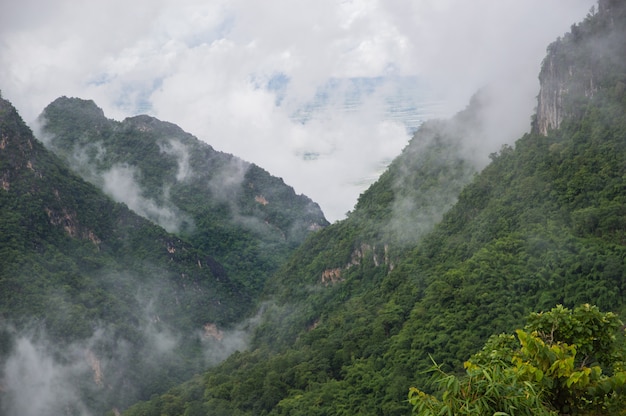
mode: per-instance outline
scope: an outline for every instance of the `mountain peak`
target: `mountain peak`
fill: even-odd
[[[187,133],[176,124],[160,120],[152,116],[143,114],[126,118],[121,124],[125,127],[131,127],[143,132],[159,133],[161,135],[170,135],[179,137],[182,136],[186,136],[193,137],[188,133]]]
[[[623,40],[626,32],[626,7],[622,1],[610,0],[600,0],[597,11],[594,6],[582,23],[572,25],[571,31],[548,46],[547,55],[543,62],[539,76],[540,84],[536,118],[533,123],[533,130],[545,136],[550,130],[558,129],[564,119],[571,116],[578,117],[581,115],[574,113],[581,109],[577,104],[593,97],[599,88],[614,88],[623,90],[624,80],[616,78],[615,74],[626,70],[626,62],[624,58],[626,50]]]
[[[56,99],[47,106],[47,111],[51,111],[55,109],[62,109],[66,111],[78,112],[84,116],[87,115],[91,115],[98,118],[104,118],[104,112],[92,99],[85,99],[63,96]]]
[[[269,274],[278,267],[279,262],[314,229],[328,224],[319,206],[304,195],[297,195],[291,187],[261,168],[229,154],[217,151],[210,146],[174,124],[146,115],[130,117],[121,122],[106,118],[93,101],[61,97],[46,107],[41,116],[43,134],[48,137],[47,146],[65,160],[72,169],[97,186],[117,201],[125,204],[138,214],[160,225],[170,232],[182,234],[190,241],[214,254],[218,260],[230,264],[231,277],[256,290],[260,290]],[[235,246],[240,251],[244,246],[250,256],[249,263],[233,262]],[[252,277],[248,271],[250,264],[255,264],[259,272]]]

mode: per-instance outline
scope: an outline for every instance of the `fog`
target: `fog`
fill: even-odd
[[[161,152],[168,154],[173,155],[177,158],[178,168],[176,175],[176,181],[182,182],[191,177],[193,172],[190,166],[189,161],[189,154],[188,150],[185,145],[178,141],[172,139],[165,145],[160,145]]]
[[[589,0],[517,1],[354,1],[337,3],[328,0],[306,3],[278,0],[268,2],[172,0],[125,2],[117,0],[96,4],[67,0],[51,4],[29,0],[0,6],[0,86],[3,96],[12,101],[27,120],[35,120],[42,109],[59,95],[93,98],[109,117],[118,119],[144,112],[174,123],[216,148],[256,163],[320,204],[329,220],[338,221],[353,207],[358,196],[407,145],[412,132],[403,118],[394,117],[389,104],[408,78],[422,86],[408,101],[422,121],[432,117],[447,117],[466,106],[474,91],[488,85],[489,97],[480,134],[467,136],[458,149],[477,171],[488,163],[488,155],[528,131],[538,89],[537,76],[546,46],[584,16],[594,2]],[[141,347],[135,348],[124,338],[116,338],[109,327],[95,327],[92,336],[57,349],[43,331],[28,329],[12,330],[12,348],[2,366],[2,413],[12,415],[60,414],[70,409],[74,414],[91,415],[93,396],[112,394],[107,389],[126,393],[120,403],[132,402],[137,394],[124,369],[140,356],[142,364],[152,363],[148,374],[177,364],[178,352],[188,335],[161,321],[154,296],[137,295]],[[167,202],[168,189],[162,189],[163,201],[144,198],[134,167],[121,164],[96,174],[107,194],[174,233],[188,220]],[[226,330],[208,321],[191,335],[201,346],[200,366],[215,365],[237,350],[245,349],[259,316]],[[407,199],[397,198],[391,228],[422,235],[423,229],[409,229],[394,219],[418,216],[416,227],[428,227],[437,221],[450,200],[434,201],[432,209],[422,211]],[[208,184],[214,195],[226,199],[245,174],[248,163],[236,159]],[[182,144],[172,139],[160,150],[177,158],[177,181],[190,178],[189,154]],[[369,80],[370,89],[355,97],[339,80]],[[85,150],[76,148],[75,159],[80,161]],[[326,91],[329,83],[340,86]]]
[[[68,414],[67,409],[72,409],[72,413],[77,413],[81,415],[88,415],[89,413],[80,400],[79,386],[74,382],[77,378],[83,376],[90,370],[86,361],[75,356],[69,358],[69,362],[63,363],[58,362],[46,349],[44,345],[36,344],[33,340],[21,335],[16,341],[12,355],[8,358],[3,371],[5,380],[3,386],[5,394],[2,403],[2,414],[9,415],[38,416],[45,414]],[[75,355],[76,351],[71,351],[68,355]]]
[[[103,191],[110,196],[116,201],[125,203],[129,208],[138,214],[155,222],[170,232],[176,232],[179,230],[181,221],[178,216],[170,209],[166,207],[160,206],[153,200],[143,197],[141,189],[135,179],[135,169],[129,166],[122,165],[120,166],[114,166],[109,170],[103,173]]]
[[[182,382],[209,367],[218,364],[234,352],[246,350],[252,333],[259,323],[263,307],[253,316],[230,328],[222,328],[209,322],[193,331],[186,332],[162,320],[169,312],[160,309],[158,297],[168,284],[160,282],[161,289],[153,282],[142,286],[135,295],[135,309],[128,318],[129,323],[139,317],[138,324],[134,324],[130,333],[125,329],[127,336],[120,337],[115,324],[96,325],[90,337],[69,342],[60,341],[52,337],[35,321],[18,330],[4,322],[0,328],[2,343],[11,345],[0,365],[0,413],[4,415],[37,416],[45,414],[68,414],[86,416],[100,414],[104,411],[120,410],[142,398],[148,400],[150,394],[163,393],[164,389]],[[200,345],[199,351],[190,353],[190,345]],[[129,276],[109,276],[110,279],[128,279]]]
[[[149,192],[140,185],[142,171],[136,167],[125,163],[116,163],[106,169],[102,167],[107,165],[108,156],[105,144],[101,141],[93,140],[86,143],[75,142],[72,150],[66,159],[73,169],[84,178],[94,184],[115,201],[126,204],[135,213],[159,225],[169,232],[191,231],[194,227],[193,219],[188,215],[180,210],[170,199],[167,185],[153,193],[157,195],[154,199],[146,196]],[[186,146],[176,139],[171,139],[159,144],[160,151],[175,158],[177,164],[176,181],[183,182],[195,175],[189,163],[189,152]],[[33,125],[33,130],[36,137],[45,143],[47,147],[62,154],[63,150],[57,148],[54,135],[46,131],[46,120],[41,116]]]

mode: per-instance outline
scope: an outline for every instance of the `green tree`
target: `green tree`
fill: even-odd
[[[597,307],[586,304],[571,310],[559,305],[548,312],[531,314],[525,328],[516,330],[516,336],[504,334],[490,338],[482,350],[465,362],[466,374],[462,377],[446,374],[435,364],[441,394],[436,397],[413,387],[409,392],[409,401],[413,407],[414,414],[422,416],[447,414],[462,415],[607,415],[626,414],[626,398],[623,393],[626,385],[626,369],[623,324],[613,312],[602,313]]]

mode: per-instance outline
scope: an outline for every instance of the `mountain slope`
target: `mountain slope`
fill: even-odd
[[[200,367],[205,367],[213,340],[202,335],[208,329],[224,330],[251,313],[252,291],[227,277],[218,261],[197,248],[130,211],[126,206],[114,202],[91,185],[76,176],[35,138],[10,103],[0,98],[0,286],[0,360],[3,370],[0,404],[3,414],[20,414],[39,401],[52,413],[84,401],[87,411],[101,411],[145,398],[189,377]],[[24,397],[32,384],[26,378],[34,376],[29,367],[41,377],[41,385],[51,389],[67,380],[67,390],[46,396],[44,388],[29,392],[40,399]],[[69,370],[50,373],[50,385],[44,382],[46,368]]]
[[[529,312],[549,309],[559,302],[570,308],[582,303],[597,304],[601,309],[626,313],[625,285],[626,255],[626,174],[626,100],[623,92],[626,75],[626,8],[621,2],[602,0],[595,12],[548,48],[548,55],[542,67],[540,100],[532,131],[491,157],[492,162],[459,193],[458,200],[431,231],[412,241],[396,234],[386,235],[394,201],[404,193],[415,206],[423,207],[421,183],[434,183],[430,195],[454,195],[455,184],[464,181],[455,175],[455,153],[444,147],[423,161],[425,150],[411,154],[411,146],[361,198],[351,217],[312,236],[276,276],[277,306],[270,308],[258,332],[254,350],[231,357],[221,366],[158,399],[132,407],[127,414],[158,414],[168,408],[171,415],[188,408],[203,414],[280,414],[301,415],[368,414],[401,415],[411,413],[405,398],[411,384],[429,387],[431,357],[446,370],[461,371],[463,360],[479,349],[490,334],[513,331]],[[402,160],[418,162],[405,165],[414,178],[394,188]],[[442,169],[418,169],[429,161]],[[417,230],[410,220],[398,230]],[[557,113],[558,123],[544,123]]]
[[[228,154],[216,151],[175,125],[147,116],[130,117],[121,122],[108,119],[92,101],[61,97],[46,107],[39,119],[42,127],[40,134],[47,146],[64,159],[82,177],[98,186],[117,201],[125,203],[137,213],[186,238],[199,248],[210,253],[223,265],[227,275],[258,294],[267,278],[283,262],[288,254],[312,231],[328,225],[318,205],[305,196],[295,194],[294,190],[259,167]]]

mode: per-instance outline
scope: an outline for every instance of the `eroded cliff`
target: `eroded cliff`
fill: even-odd
[[[600,0],[597,7],[592,7],[584,22],[572,25],[571,31],[548,46],[539,76],[540,84],[536,117],[533,123],[533,130],[545,136],[551,130],[558,129],[567,117],[577,117],[579,112],[584,111],[578,104],[594,96],[599,88],[613,88],[615,93],[623,95],[626,85],[624,76],[626,64],[622,58],[626,47],[621,40],[626,30],[623,18],[626,8],[622,2],[614,0]]]

